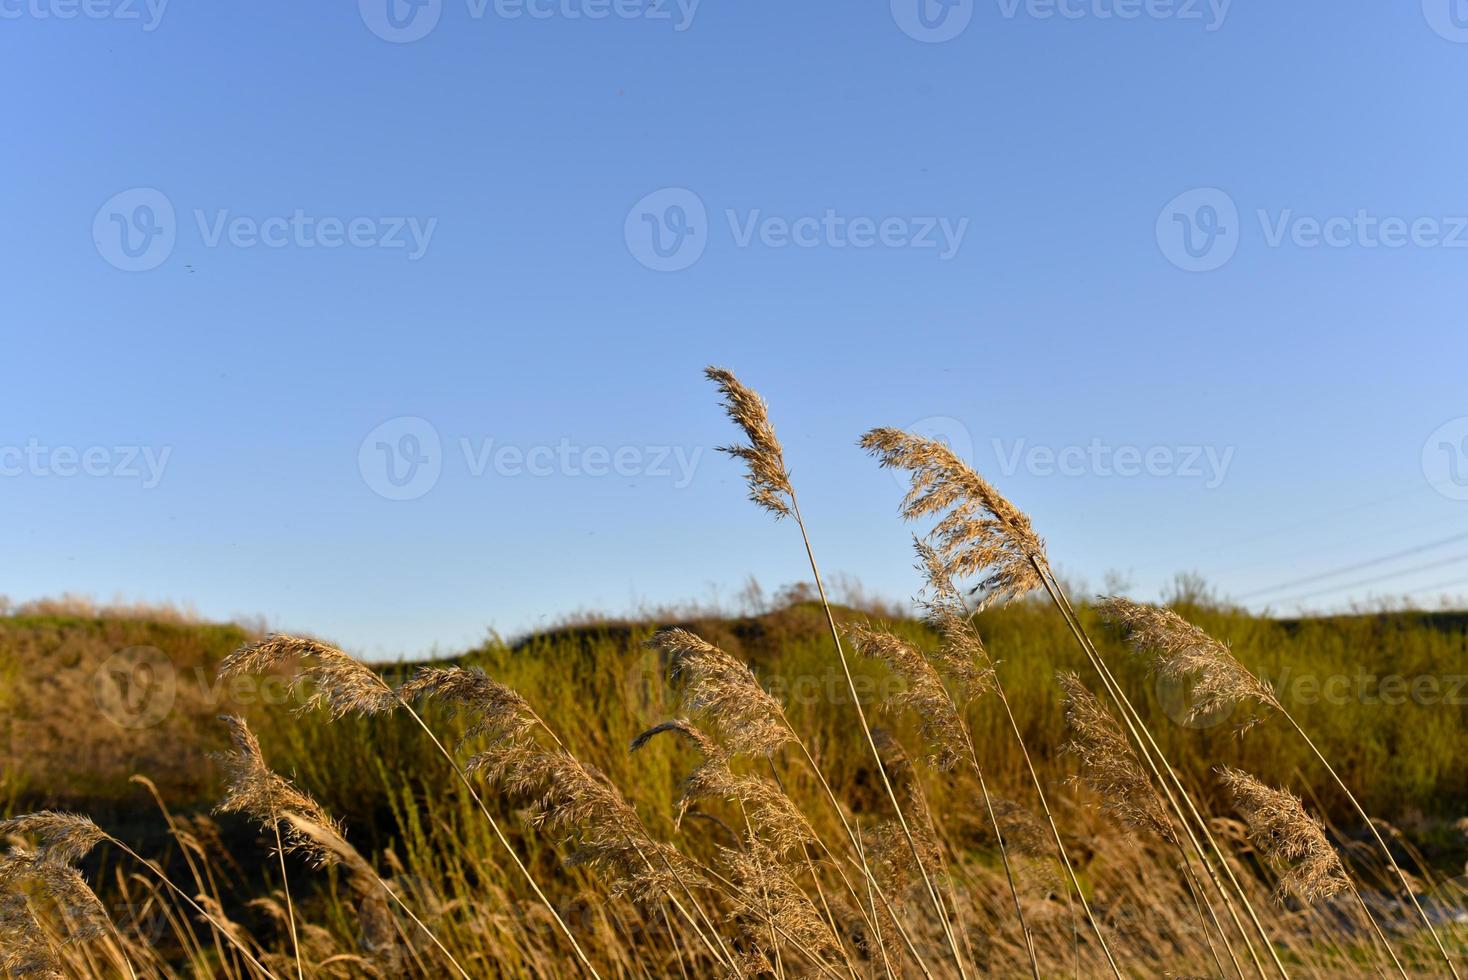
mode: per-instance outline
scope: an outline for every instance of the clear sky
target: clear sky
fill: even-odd
[[[0,0],[0,71],[7,93],[0,188],[5,382],[0,388],[0,591],[15,600],[65,593],[193,603],[205,615],[263,614],[275,626],[325,634],[375,657],[459,648],[492,627],[511,634],[575,611],[732,594],[750,573],[772,588],[804,577],[798,537],[745,502],[737,468],[711,449],[733,435],[699,369],[726,364],[769,398],[822,563],[894,598],[913,592],[908,532],[895,517],[898,487],[853,445],[872,424],[914,425],[950,440],[1036,520],[1060,569],[1096,589],[1113,569],[1150,599],[1180,570],[1197,570],[1226,594],[1281,611],[1416,590],[1419,602],[1468,591],[1468,332],[1467,129],[1468,19],[1447,0],[1388,4],[1098,0],[897,0],[864,4],[599,0],[407,0],[233,5],[117,0]]]

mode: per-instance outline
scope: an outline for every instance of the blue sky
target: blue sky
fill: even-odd
[[[992,0],[918,10],[915,0],[860,5],[451,0],[387,12],[383,2],[234,6],[113,0],[3,0],[0,67],[11,95],[2,167],[5,384],[0,389],[0,591],[17,601],[61,592],[192,603],[206,615],[262,614],[275,626],[325,634],[375,657],[457,648],[493,629],[515,634],[569,612],[733,594],[750,573],[772,588],[804,577],[798,538],[745,502],[737,468],[711,450],[733,435],[699,369],[723,363],[768,396],[823,565],[897,598],[915,588],[896,484],[853,445],[870,425],[916,426],[954,442],[1037,522],[1060,569],[1096,589],[1113,569],[1146,598],[1186,569],[1260,608],[1331,607],[1377,594],[1468,594],[1468,473],[1463,302],[1468,250],[1461,95],[1468,54],[1468,14],[1437,0],[1391,5]]]

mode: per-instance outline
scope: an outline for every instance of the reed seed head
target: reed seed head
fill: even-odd
[[[398,691],[405,702],[423,699],[439,704],[451,715],[463,712],[473,713],[476,717],[460,742],[481,734],[499,738],[525,736],[538,724],[537,717],[526,700],[516,691],[491,678],[478,668],[446,667],[422,667]]]
[[[844,630],[858,653],[884,663],[905,682],[905,689],[888,697],[884,708],[893,711],[909,710],[918,718],[922,736],[929,749],[930,759],[937,768],[946,770],[970,760],[972,749],[966,727],[958,712],[958,706],[934,665],[915,645],[885,630],[866,624],[852,624]],[[966,682],[958,685],[964,703],[974,695]]]
[[[1154,787],[1127,738],[1113,716],[1073,673],[1059,673],[1057,677],[1063,692],[1066,716],[1072,735],[1062,750],[1076,756],[1082,762],[1081,778],[1102,800],[1101,809],[1115,816],[1126,826],[1136,830],[1147,830],[1169,843],[1177,844],[1179,840]]]
[[[1169,609],[1137,603],[1121,597],[1109,597],[1099,602],[1098,609],[1104,619],[1124,630],[1134,651],[1147,658],[1150,669],[1157,677],[1178,683],[1192,681],[1188,718],[1194,721],[1225,711],[1238,702],[1251,700],[1260,705],[1284,711],[1271,687],[1237,661],[1228,647]],[[1253,715],[1238,726],[1239,734],[1263,720],[1258,715]]]
[[[55,863],[70,865],[80,861],[99,843],[109,838],[90,818],[78,814],[56,811],[38,811],[0,821],[0,838],[18,837],[34,841],[34,853],[39,857]]]
[[[1248,824],[1250,839],[1264,854],[1283,868],[1275,893],[1275,900],[1281,903],[1290,892],[1309,903],[1332,896],[1350,885],[1337,851],[1329,843],[1322,824],[1306,812],[1300,799],[1287,791],[1269,787],[1242,770],[1222,766],[1218,771],[1220,781],[1229,791],[1237,808]]]
[[[682,684],[681,705],[688,714],[708,723],[717,733],[723,746],[733,755],[772,753],[794,738],[779,702],[760,686],[756,677],[747,665],[687,630],[672,628],[660,631],[646,642],[668,656],[670,678]]]
[[[292,680],[293,690],[306,695],[298,711],[303,713],[319,707],[325,707],[334,721],[350,714],[375,715],[389,712],[401,705],[397,693],[372,669],[343,651],[318,640],[278,633],[258,642],[245,646],[225,658],[219,669],[220,679],[277,670],[293,663],[298,668]]]
[[[779,518],[791,515],[793,511],[793,490],[783,457],[783,450],[768,416],[768,406],[758,394],[744,385],[728,370],[711,366],[705,369],[705,376],[717,385],[724,398],[726,413],[745,433],[749,443],[720,447],[721,451],[743,461],[746,465],[750,499]]]
[[[681,822],[692,804],[702,798],[741,803],[751,825],[759,832],[761,839],[777,853],[783,855],[799,845],[816,843],[816,835],[806,817],[774,781],[750,774],[734,772],[730,765],[730,758],[717,742],[686,719],[675,719],[655,726],[638,735],[631,744],[632,751],[637,751],[659,734],[672,733],[686,741],[703,757],[703,761],[685,780],[680,798],[677,825]]]
[[[1030,519],[942,443],[892,428],[876,428],[864,435],[859,444],[878,459],[881,466],[909,471],[910,487],[901,504],[901,515],[910,521],[932,516],[940,517],[926,538],[948,579],[979,575],[978,587],[984,594],[982,605],[1016,600],[1043,584],[1034,564],[1045,560],[1044,543],[1034,531]]]
[[[340,838],[343,832],[314,799],[294,787],[288,780],[271,770],[265,761],[257,738],[243,719],[235,716],[221,716],[220,720],[229,728],[233,750],[215,756],[226,772],[226,788],[224,798],[216,807],[216,812],[246,814],[262,826],[273,830],[281,825],[285,825],[284,841],[289,849],[303,852],[319,865],[331,864],[331,852],[321,848],[314,837],[303,836],[295,832],[296,819],[309,821],[329,829]]]

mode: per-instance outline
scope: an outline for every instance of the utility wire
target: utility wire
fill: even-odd
[[[1453,535],[1386,555],[1338,568],[1330,571],[1292,580],[1249,592],[1237,597],[1241,601],[1274,592],[1360,570],[1420,553],[1462,540],[1468,539],[1468,531]]]
[[[1419,565],[1373,577],[1285,598],[1277,601],[1281,606],[1316,596],[1377,583],[1381,581],[1399,578],[1408,574],[1449,565],[1468,560],[1468,552],[1449,558]]]

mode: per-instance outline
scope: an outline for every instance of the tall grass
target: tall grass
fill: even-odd
[[[1171,613],[1120,601],[1074,606],[1026,515],[944,448],[895,430],[876,430],[866,447],[914,476],[903,514],[928,525],[919,553],[920,620],[856,610],[830,602],[767,405],[728,371],[709,370],[746,442],[728,451],[746,464],[752,501],[795,526],[813,588],[767,616],[585,624],[514,647],[494,639],[459,663],[375,670],[319,639],[256,636],[187,622],[103,621],[57,605],[0,624],[8,744],[37,743],[0,781],[17,800],[127,799],[127,766],[166,759],[161,787],[144,781],[163,832],[144,846],[135,804],[120,828],[45,809],[0,824],[12,850],[0,860],[0,962],[9,976],[299,978],[348,976],[697,977],[1216,976],[1453,976],[1464,951],[1462,896],[1398,829],[1365,814],[1416,824],[1415,839],[1443,858],[1463,855],[1451,821],[1468,807],[1468,730],[1457,698],[1389,705],[1354,696],[1314,698],[1299,681],[1339,677],[1348,665],[1441,681],[1465,655],[1464,637],[1388,616],[1281,625],[1208,603],[1177,601]],[[95,654],[144,637],[218,667],[225,682],[273,680],[289,695],[228,720],[232,749],[218,757],[223,786],[181,759],[218,698],[187,686],[162,728],[173,750],[77,757],[80,733],[47,726],[45,700],[15,694],[25,683],[85,725],[85,704],[68,671],[44,673],[36,657],[46,642],[72,650],[84,677]],[[1252,725],[1255,709],[1279,712],[1286,726]],[[219,823],[195,805],[213,795]],[[240,649],[217,665],[221,640]]]

